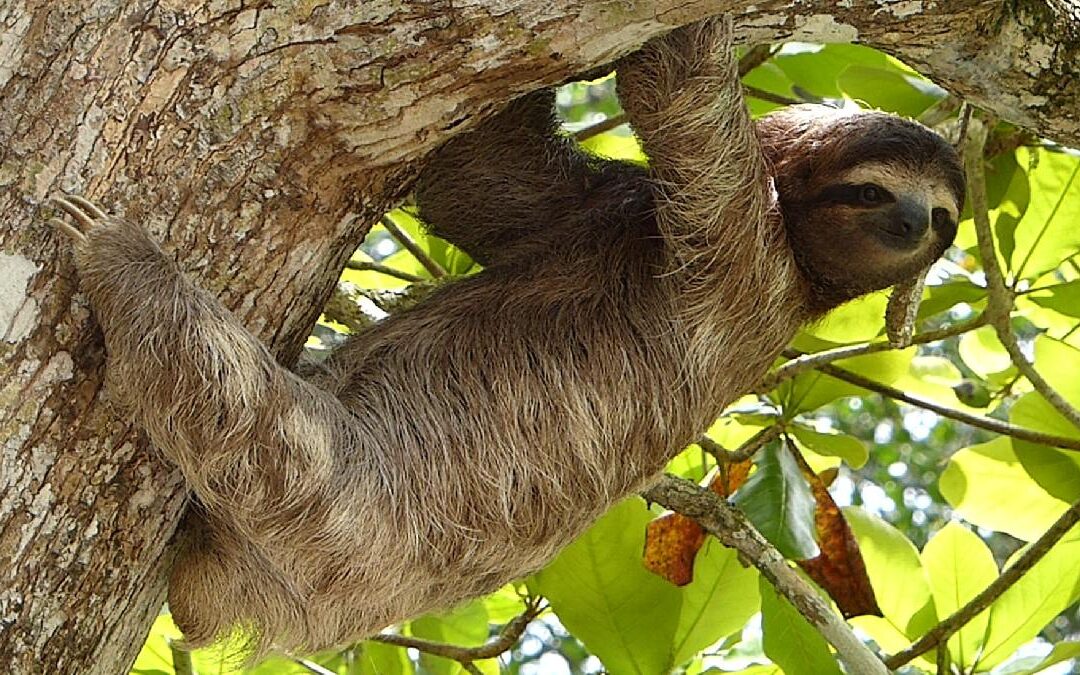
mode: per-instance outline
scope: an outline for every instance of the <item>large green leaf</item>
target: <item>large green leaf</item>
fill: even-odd
[[[358,667],[358,675],[402,675],[414,672],[407,655],[407,650],[403,648],[372,641],[365,641],[357,651],[356,660]]]
[[[796,423],[790,426],[790,430],[798,441],[810,450],[821,455],[832,456],[841,458],[851,467],[857,469],[863,466],[868,458],[868,451],[865,444],[861,440],[850,435],[837,432],[820,432],[803,424]]]
[[[1076,225],[1080,220],[1080,158],[1070,154],[1039,149],[1020,148],[1016,151],[1022,163],[1033,152],[1038,162],[1028,171],[1032,197],[1016,230],[1016,247],[1010,259],[1010,268],[1018,277],[1033,278],[1057,266],[1065,259],[1080,250],[1080,229]]]
[[[797,414],[814,410],[843,397],[867,395],[866,390],[815,370],[802,373],[784,383],[775,390],[771,397],[783,406],[785,416],[791,418]],[[908,370],[911,359],[915,352],[914,348],[882,352],[837,361],[835,365],[883,384],[891,384],[903,377]]]
[[[1037,663],[1029,667],[1016,671],[1012,670],[1004,671],[1001,675],[1035,675],[1044,671],[1051,666],[1073,659],[1080,658],[1080,642],[1064,642],[1054,645],[1050,653]]]
[[[976,534],[955,521],[949,523],[928,541],[921,555],[923,566],[928,573],[936,610],[939,617],[947,617],[964,605],[998,576],[998,568],[988,547]],[[976,664],[983,640],[989,622],[989,612],[984,610],[947,641],[952,662],[966,669]]]
[[[735,494],[735,502],[759,531],[787,558],[801,560],[817,556],[820,550],[817,543],[814,517],[815,503],[811,489],[784,443],[773,442],[767,445],[758,455],[757,470]]]
[[[1031,301],[1040,306],[1074,318],[1080,318],[1080,280],[1074,280],[1069,282],[1052,286],[1033,293],[1028,297]]]
[[[915,639],[933,625],[936,615],[929,582],[917,549],[907,537],[892,525],[858,507],[845,507],[842,512],[856,537],[879,606],[885,618],[895,626],[897,630],[909,639]]]
[[[562,623],[596,655],[610,673],[666,673],[701,649],[740,628],[757,611],[758,601],[753,579],[757,573],[741,568],[734,554],[714,544],[706,546],[695,565],[695,581],[681,589],[647,571],[641,561],[646,526],[653,516],[640,499],[632,498],[620,503],[559,555],[554,561],[529,581],[534,591],[547,597]]]
[[[1080,527],[1076,526],[1033,567],[1011,586],[991,605],[989,627],[979,662],[979,669],[988,669],[1008,658],[1017,648],[1036,637],[1044,627],[1076,601],[1080,590]],[[1022,553],[1018,551],[1013,560]]]
[[[1031,541],[1041,535],[1068,507],[1068,503],[1054,497],[1029,475],[1014,450],[1011,438],[1001,437],[989,442],[962,449],[953,455],[939,480],[939,487],[943,496],[966,520],[981,527],[1008,533],[1022,540]]]
[[[822,635],[806,621],[786,599],[779,597],[771,585],[763,578],[759,581],[761,597],[763,642],[765,654],[783,669],[784,675],[827,675],[840,673],[839,667]]]
[[[923,79],[893,69],[853,64],[838,75],[837,83],[845,95],[855,100],[864,102],[872,107],[908,117],[916,117],[937,101],[945,96],[944,90]]]
[[[760,599],[755,581],[758,574],[755,568],[741,564],[735,550],[726,548],[714,539],[709,538],[695,560],[693,582],[681,589],[675,589],[682,597],[679,619],[673,635],[674,656],[672,661],[676,665],[683,663],[700,651],[723,637],[741,629],[760,607]]]

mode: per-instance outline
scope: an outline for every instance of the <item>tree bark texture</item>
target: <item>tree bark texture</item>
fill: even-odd
[[[1080,146],[1080,9],[1065,0],[999,0],[803,2],[702,0],[373,0],[359,2],[260,0],[1,0],[0,5],[0,416],[0,667],[6,672],[123,673],[133,659],[163,596],[163,579],[186,498],[178,472],[160,461],[103,390],[104,350],[60,237],[44,226],[43,202],[61,190],[87,195],[114,212],[146,224],[193,277],[220,297],[285,362],[293,361],[345,261],[373,221],[409,189],[417,161],[449,136],[466,129],[517,94],[556,83],[625,54],[656,33],[713,14],[731,10],[743,41],[862,41],[893,53],[974,103],[1059,142]]]

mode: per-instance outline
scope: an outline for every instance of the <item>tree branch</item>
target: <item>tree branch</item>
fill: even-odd
[[[896,346],[887,341],[881,341],[852,345],[846,345],[823,351],[800,355],[783,364],[764,378],[757,388],[758,392],[767,392],[783,382],[807,371],[829,363],[858,356],[896,350]],[[965,333],[987,324],[989,319],[983,313],[969,321],[926,332],[913,336],[908,346],[935,342]]]
[[[820,372],[899,401],[934,412],[944,417],[975,427],[996,433],[1031,442],[1071,450],[1080,450],[1080,440],[1040,432],[988,417],[973,415],[929,401],[912,396],[900,390],[833,365],[826,364],[816,367]],[[800,354],[791,350],[785,350],[785,355]]]
[[[351,260],[346,263],[346,269],[361,271],[372,271],[399,279],[411,283],[425,280],[424,278],[413,274],[396,269],[384,264],[372,261],[357,261]]]
[[[765,427],[735,450],[729,451],[708,436],[703,434],[698,440],[698,444],[707,452],[715,457],[718,462],[727,463],[736,463],[744,461],[752,457],[759,449],[779,436],[783,430],[783,425],[778,423]]]
[[[800,577],[779,552],[760,535],[737,509],[713,493],[685,480],[666,474],[655,484],[641,493],[645,499],[692,518],[723,544],[736,550],[752,563],[775,588],[782,595],[836,648],[840,659],[846,664],[848,672],[864,675],[883,675],[887,673],[883,663],[856,637],[852,630],[829,606],[815,590]]]
[[[1007,569],[993,582],[962,607],[937,625],[909,647],[884,661],[890,669],[896,669],[942,643],[989,606],[1047,554],[1052,547],[1080,520],[1080,500],[1072,504],[1044,534],[1035,542]]]
[[[1036,391],[1076,428],[1080,430],[1080,412],[1073,406],[1053,387],[1046,380],[1022,351],[1012,326],[1011,319],[1015,294],[1006,284],[1004,276],[998,263],[990,225],[985,187],[984,160],[983,150],[986,142],[988,125],[980,120],[973,118],[968,126],[968,134],[965,144],[964,160],[979,248],[989,292],[987,312],[999,340],[1020,372],[1029,380]]]
[[[440,279],[446,276],[446,272],[439,263],[434,260],[405,232],[386,214],[379,220],[394,239],[413,255],[430,274],[436,279]]]
[[[378,634],[368,639],[405,648],[412,648],[422,652],[456,661],[472,673],[473,661],[494,658],[512,648],[522,636],[528,624],[547,608],[540,598],[534,598],[527,601],[525,610],[505,625],[498,636],[485,644],[477,647],[466,647],[430,641],[420,638],[395,634]]]

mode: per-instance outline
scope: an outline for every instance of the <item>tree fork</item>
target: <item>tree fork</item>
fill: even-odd
[[[45,222],[44,200],[61,190],[87,195],[116,213],[145,223],[198,282],[217,295],[286,363],[293,361],[349,255],[371,224],[409,189],[416,162],[450,136],[470,127],[515,95],[553,84],[611,61],[665,30],[723,11],[733,12],[742,42],[859,40],[889,51],[980,107],[1062,143],[1080,145],[1079,19],[1062,0],[958,0],[949,3],[803,2],[719,0],[614,2],[486,0],[463,7],[448,0],[375,0],[357,5],[275,2],[138,2],[134,0],[18,0],[0,4],[0,412],[0,661],[12,672],[125,672],[160,605],[175,532],[187,499],[177,472],[159,460],[103,391],[104,351],[68,259]]]

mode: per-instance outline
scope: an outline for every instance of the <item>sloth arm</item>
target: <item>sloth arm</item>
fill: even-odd
[[[516,99],[497,115],[481,123],[475,130],[456,136],[436,151],[428,161],[417,181],[416,196],[421,216],[432,232],[465,250],[478,262],[486,266],[504,260],[515,252],[515,245],[528,235],[540,234],[563,214],[577,210],[596,179],[602,162],[577,149],[573,140],[559,133],[559,124],[554,113],[554,90],[540,90]]]
[[[755,129],[744,102],[732,40],[730,17],[720,17],[683,27],[650,42],[617,64],[619,97],[648,158],[655,196],[657,224],[670,252],[669,266],[686,281],[689,303],[716,303],[716,283],[761,290],[778,287],[778,251],[786,258],[783,229],[778,223],[773,191]]]

